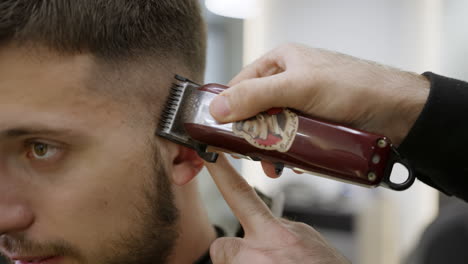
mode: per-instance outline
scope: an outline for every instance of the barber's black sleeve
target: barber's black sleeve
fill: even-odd
[[[423,73],[431,82],[429,97],[420,115],[409,133],[398,149],[410,162],[414,168],[418,179],[447,194],[456,196],[468,202],[468,82],[448,78],[429,72]]]

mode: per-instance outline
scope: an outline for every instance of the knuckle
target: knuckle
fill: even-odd
[[[242,94],[248,93],[249,92],[248,90],[249,84],[248,86],[249,80],[242,80],[235,86],[225,91],[225,96],[229,98],[229,100],[235,101],[237,102],[238,101],[242,102],[242,100],[239,100]]]
[[[243,117],[247,114],[255,110],[257,106],[256,102],[260,99],[258,94],[261,93],[262,87],[254,87],[256,82],[252,80],[243,80],[235,87],[236,89],[226,95],[227,96],[232,108]],[[247,118],[247,116],[244,117]]]
[[[236,96],[245,95],[246,93],[249,94],[250,89],[252,85],[251,84],[251,80],[247,79],[249,80],[244,80],[239,83],[236,87]]]
[[[293,226],[298,229],[313,229],[312,227],[302,222],[293,222]]]
[[[311,226],[301,222],[291,222],[291,226],[292,230],[293,230],[297,233],[304,233],[311,232],[314,234],[318,234],[318,231],[317,231],[312,227]]]

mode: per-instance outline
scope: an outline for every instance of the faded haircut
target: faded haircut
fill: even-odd
[[[15,40],[21,43],[39,43],[56,51],[71,54],[88,52],[101,59],[111,61],[122,61],[131,60],[138,57],[165,57],[169,54],[185,64],[195,73],[203,70],[205,62],[205,30],[199,5],[197,0],[33,0],[1,0],[0,5],[0,42]]]
[[[96,80],[107,80],[108,85],[96,83],[90,86],[99,87],[108,94],[118,93],[125,96],[136,95],[144,105],[153,104],[166,96],[171,81],[162,82],[160,76],[155,76],[155,70],[162,70],[167,80],[175,73],[180,73],[202,83],[205,65],[206,49],[206,31],[198,0],[1,0],[0,5],[0,46],[12,43],[16,46],[23,46],[27,48],[43,47],[60,55],[89,54],[97,61]],[[159,84],[165,87],[154,87]],[[151,112],[158,111],[154,108]]]

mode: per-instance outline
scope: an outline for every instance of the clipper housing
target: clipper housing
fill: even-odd
[[[322,176],[367,187],[383,186],[395,190],[404,190],[411,186],[415,178],[407,161],[401,157],[391,143],[389,139],[384,136],[371,133],[312,118],[294,110],[285,108],[274,108],[246,120],[225,124],[218,123],[211,115],[209,111],[209,106],[214,97],[229,87],[218,84],[199,85],[183,77],[176,75],[175,80],[162,113],[158,131],[158,135],[174,142],[196,150],[200,157],[209,162],[215,162],[218,156],[216,152],[220,151],[232,154],[239,157],[257,161],[266,160],[278,166],[285,166],[299,171]],[[395,163],[400,163],[408,169],[408,176],[404,182],[393,182],[390,176]]]

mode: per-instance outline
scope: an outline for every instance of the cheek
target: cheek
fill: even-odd
[[[138,224],[138,213],[145,208],[146,203],[143,192],[149,177],[152,177],[152,168],[144,165],[151,162],[145,162],[143,156],[134,154],[131,158],[124,158],[110,155],[106,155],[101,158],[88,159],[86,163],[78,166],[71,172],[64,176],[63,180],[45,188],[41,199],[37,201],[38,205],[37,231],[50,237],[63,239],[78,247],[84,252],[99,252],[99,249],[122,234],[130,233]]]

